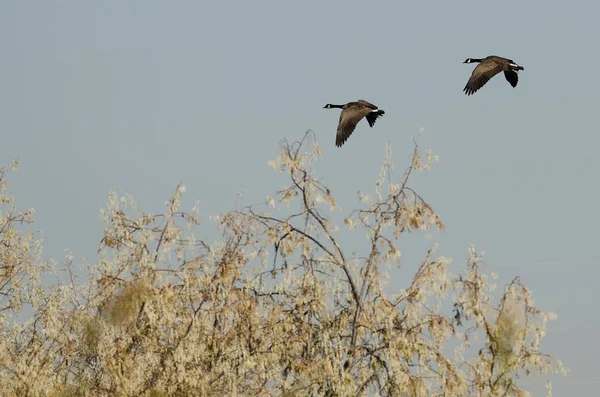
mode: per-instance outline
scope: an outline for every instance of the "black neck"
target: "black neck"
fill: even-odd
[[[475,59],[471,58],[471,62],[481,63],[480,62],[484,59]]]
[[[330,107],[333,108],[342,108],[345,106],[343,105],[337,105],[331,104]]]

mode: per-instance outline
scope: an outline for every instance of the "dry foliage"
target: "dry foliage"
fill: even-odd
[[[103,214],[106,226],[97,261],[87,267],[87,281],[78,283],[68,260],[61,283],[41,289],[38,274],[45,269],[39,258],[39,245],[22,225],[31,221],[32,210],[17,212],[12,197],[5,195],[7,169],[0,169],[0,299],[2,314],[0,348],[0,394],[10,396],[263,396],[525,396],[518,379],[524,375],[562,371],[561,363],[538,350],[549,315],[533,307],[528,289],[517,279],[507,286],[497,303],[490,294],[489,274],[478,253],[471,247],[464,273],[450,276],[445,257],[435,257],[435,246],[425,253],[415,275],[406,275],[407,283],[391,293],[383,290],[387,267],[399,264],[400,252],[394,244],[409,231],[444,227],[436,212],[409,185],[411,173],[428,168],[434,157],[415,150],[411,165],[396,184],[388,151],[373,197],[362,193],[359,208],[348,215],[343,225],[335,225],[327,211],[339,209],[329,188],[314,176],[312,165],[321,152],[310,132],[299,142],[282,144],[278,157],[270,164],[289,179],[289,185],[258,207],[251,207],[214,217],[223,237],[212,244],[197,237],[197,208],[188,214],[178,208],[185,187],[179,186],[162,215],[138,213],[132,199],[111,194]],[[369,251],[353,256],[341,237],[366,232],[371,245]],[[27,321],[16,318],[24,315],[22,303],[32,306]]]

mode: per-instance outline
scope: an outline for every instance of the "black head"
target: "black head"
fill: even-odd
[[[467,58],[463,63],[469,64],[474,62],[475,61],[471,58]]]
[[[334,106],[331,104],[327,104],[322,108],[330,109]]]

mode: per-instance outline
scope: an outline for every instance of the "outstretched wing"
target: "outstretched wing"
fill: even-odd
[[[473,71],[471,76],[463,90],[468,96],[473,94],[482,87],[493,77],[497,74],[503,70],[502,66],[492,61],[488,62],[484,61],[477,66]]]
[[[351,106],[347,108],[342,110],[339,121],[336,138],[336,146],[341,147],[349,137],[355,129],[357,124],[362,118],[371,113],[372,109],[368,107],[360,106]]]

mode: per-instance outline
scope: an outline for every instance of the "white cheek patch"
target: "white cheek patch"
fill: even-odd
[[[520,66],[518,65],[513,63],[511,64],[510,65],[510,66],[518,68]]]

